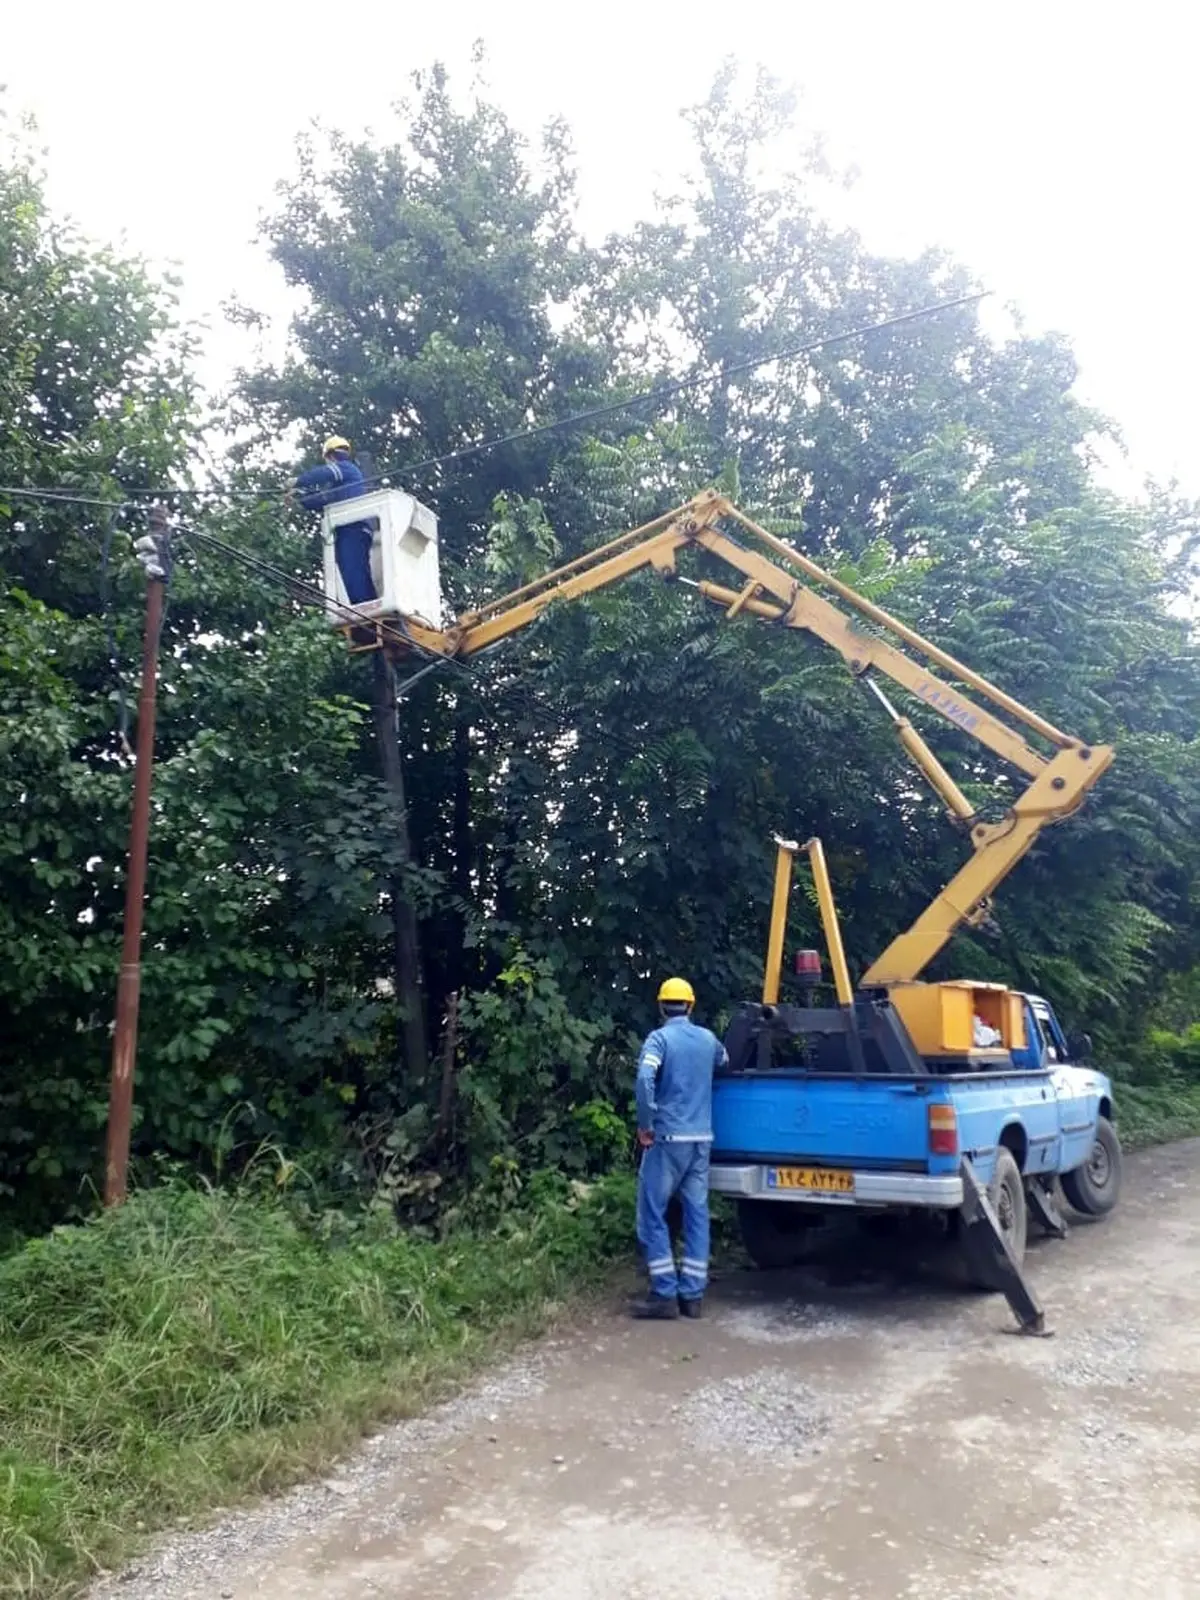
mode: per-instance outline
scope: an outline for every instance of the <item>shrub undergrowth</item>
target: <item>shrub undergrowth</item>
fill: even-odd
[[[402,1231],[388,1218],[340,1219],[336,1236],[285,1200],[251,1192],[202,1191],[174,1183],[136,1194],[125,1207],[28,1243],[0,1263],[0,1595],[6,1600],[42,1600],[71,1593],[88,1573],[121,1560],[141,1532],[190,1517],[239,1495],[275,1489],[325,1462],[374,1423],[413,1412],[506,1343],[543,1325],[558,1301],[593,1280],[597,1266],[630,1248],[633,1188],[627,1176],[583,1187],[544,1183],[536,1200],[492,1218],[487,1234],[464,1229],[438,1241]]]
[[[1125,1149],[1132,1150],[1200,1134],[1200,1085],[1139,1085],[1118,1082],[1114,1086],[1119,1134]]]

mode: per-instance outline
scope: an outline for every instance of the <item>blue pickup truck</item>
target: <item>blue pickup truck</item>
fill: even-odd
[[[953,1237],[971,1214],[971,1190],[978,1181],[1003,1236],[1005,1253],[1019,1275],[1030,1211],[1051,1231],[1064,1231],[1052,1200],[1057,1179],[1073,1209],[1096,1217],[1112,1210],[1120,1194],[1121,1158],[1109,1079],[1086,1064],[1090,1041],[1068,1041],[1048,1002],[1034,994],[1010,997],[1020,1017],[1009,1048],[965,1049],[957,1059],[921,1057],[887,993],[858,994],[852,1005],[820,1011],[800,1006],[746,1004],[733,1019],[726,1037],[730,1063],[715,1082],[711,1188],[736,1200],[746,1252],[764,1268],[794,1265],[804,1254],[809,1229],[837,1208],[855,1208],[860,1215],[903,1212],[938,1220]],[[968,1275],[983,1287],[1004,1287],[983,1269],[968,1254]]]

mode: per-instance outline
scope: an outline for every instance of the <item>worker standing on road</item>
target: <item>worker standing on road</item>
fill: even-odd
[[[650,1279],[649,1293],[632,1307],[634,1317],[653,1320],[700,1316],[708,1271],[709,1241],[708,1178],[712,1128],[712,1082],[714,1070],[727,1062],[726,1050],[714,1034],[690,1021],[696,998],[690,982],[676,977],[665,980],[657,993],[662,1024],[648,1035],[640,1052],[636,1083],[638,1141],[642,1151],[637,1200],[637,1232]],[[677,1193],[682,1207],[683,1257],[677,1272],[667,1221],[667,1207]]]
[[[345,438],[335,435],[327,439],[323,447],[324,465],[312,468],[301,474],[294,484],[302,505],[308,510],[321,510],[330,504],[349,500],[368,492],[362,472],[351,458],[351,445]],[[358,605],[377,598],[370,563],[373,535],[372,522],[365,520],[337,527],[335,534],[335,554],[349,604]]]

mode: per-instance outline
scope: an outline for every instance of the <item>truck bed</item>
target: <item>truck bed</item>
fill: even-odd
[[[715,1081],[712,1188],[736,1195],[834,1205],[904,1205],[953,1209],[962,1203],[960,1156],[966,1153],[986,1183],[1000,1142],[1015,1143],[1019,1163],[1027,1173],[1059,1171],[1064,1154],[1063,1108],[1050,1070],[1012,1070],[903,1078],[879,1073],[856,1077],[777,1068],[730,1074]],[[952,1149],[931,1149],[930,1107],[942,1107],[941,1122],[951,1121],[958,1133]]]

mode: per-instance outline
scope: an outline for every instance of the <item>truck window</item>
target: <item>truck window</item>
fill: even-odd
[[[1026,1001],[1025,1008],[1025,1015],[1027,1038],[1026,1049],[1020,1053],[1020,1063],[1028,1070],[1036,1070],[1045,1064],[1046,1056],[1046,1039],[1037,1013],[1032,1005]]]
[[[1054,1028],[1047,1008],[1041,1005],[1035,1005],[1032,1009],[1044,1051],[1043,1063],[1055,1064],[1063,1060],[1063,1055],[1057,1045]]]
[[[1070,1053],[1065,1036],[1052,1010],[1047,1005],[1039,1019],[1051,1053],[1051,1059],[1057,1062],[1067,1062],[1070,1058]]]

